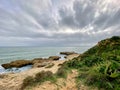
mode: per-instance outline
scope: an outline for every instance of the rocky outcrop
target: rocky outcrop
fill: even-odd
[[[32,65],[32,62],[29,60],[15,60],[17,61],[13,61],[9,63],[3,64],[2,63],[2,67],[4,67],[6,69],[14,67],[18,68],[21,67],[28,65]]]
[[[52,61],[50,59],[44,58],[40,60],[34,59],[32,61],[33,66],[35,63],[40,63]]]
[[[42,63],[35,63],[33,66],[33,68],[46,67],[52,64],[51,62],[44,62]]]
[[[48,62],[51,61],[58,60],[62,57],[56,56],[51,56],[48,58],[36,58],[32,60],[32,62],[33,64],[38,63]]]
[[[72,52],[60,52],[60,54],[65,55],[69,55],[76,54],[78,53]]]
[[[43,61],[44,60],[39,60],[35,59],[37,60],[32,60],[32,64],[38,63],[42,63]]]
[[[51,56],[47,59],[54,60],[58,60],[62,57],[56,56]]]
[[[58,60],[61,58],[58,56],[51,56],[48,58],[36,58],[32,60],[18,60],[10,62],[11,63],[2,64],[2,68],[3,67],[6,69],[15,67],[18,68],[28,65],[33,65],[34,68],[34,66],[37,67],[42,67],[43,66],[50,61]]]

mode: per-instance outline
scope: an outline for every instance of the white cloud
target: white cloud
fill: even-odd
[[[47,46],[51,45],[66,46],[66,45],[70,46],[75,45],[75,46],[87,44],[87,45],[95,43],[100,40],[115,35],[120,35],[120,29],[119,31],[120,25],[119,26],[120,20],[120,1],[116,0],[103,0],[105,1],[97,0],[9,0],[11,1],[0,0],[0,42],[1,42],[0,46],[8,45],[12,46],[19,45],[40,45],[42,46],[47,45]]]

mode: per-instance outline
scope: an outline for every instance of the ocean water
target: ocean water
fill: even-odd
[[[73,51],[78,53],[82,53],[91,47],[89,46],[83,46],[81,47],[0,47],[0,64],[1,65],[1,64],[10,62],[16,60],[26,59],[27,60],[31,60],[35,58],[43,57],[46,58],[44,57],[48,58],[46,57],[57,55],[62,57],[61,60],[62,58],[63,60],[63,56],[59,54],[60,52],[65,51]],[[0,73],[5,71],[4,68],[3,68],[0,66],[0,72]],[[28,67],[20,68],[19,70],[23,70],[23,69],[27,70],[25,69],[30,68],[30,66],[26,66]],[[9,71],[14,71],[14,70],[18,71],[18,69],[13,68],[12,70],[6,70]]]

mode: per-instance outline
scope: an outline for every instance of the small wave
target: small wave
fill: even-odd
[[[32,65],[28,65],[20,68],[16,68],[4,69],[0,64],[0,74],[7,73],[12,73],[10,72],[16,73],[28,70],[32,68]]]
[[[5,73],[5,69],[0,65],[0,74],[1,74]]]

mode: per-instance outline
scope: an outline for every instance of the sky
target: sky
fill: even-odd
[[[120,36],[120,0],[0,0],[0,46],[85,46],[92,45],[96,44],[100,40],[114,36]]]

